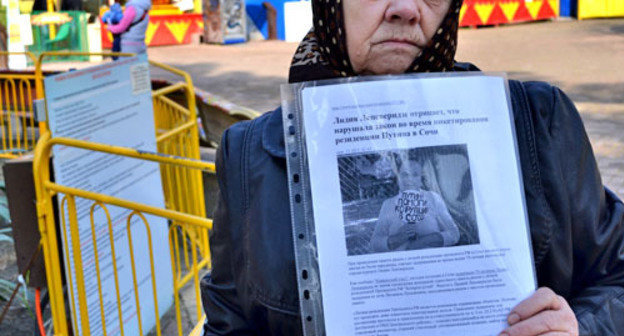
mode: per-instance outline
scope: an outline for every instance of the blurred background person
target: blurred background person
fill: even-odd
[[[120,51],[124,53],[132,53],[137,54],[146,52],[145,35],[149,21],[149,17],[148,12],[151,7],[151,0],[131,0],[125,4],[125,8],[121,20],[116,24],[108,24],[107,28],[113,35],[117,34],[120,35]]]

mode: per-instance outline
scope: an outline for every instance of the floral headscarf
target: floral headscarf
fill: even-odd
[[[293,58],[290,69],[289,82],[296,82],[344,77],[356,76],[349,59],[347,49],[342,0],[312,0],[313,18],[313,29],[308,33],[300,44]],[[457,34],[460,8],[464,0],[452,0],[449,10],[435,34],[428,44],[417,56],[406,72],[440,72],[452,70],[455,63],[454,58],[457,45]]]

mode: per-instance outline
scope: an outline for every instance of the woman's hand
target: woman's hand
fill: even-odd
[[[541,287],[533,295],[523,301],[513,308],[511,312],[508,316],[509,327],[502,331],[499,336],[578,336],[578,323],[574,313],[565,299],[546,287]]]
[[[403,224],[395,234],[389,236],[387,244],[389,249],[393,250],[404,244],[409,241],[417,238],[417,228],[416,224],[412,224],[406,223],[408,224]]]
[[[444,247],[444,238],[441,233],[437,232],[425,235],[419,236],[418,235],[417,239],[411,240],[408,244],[407,249],[410,250],[427,248]]]

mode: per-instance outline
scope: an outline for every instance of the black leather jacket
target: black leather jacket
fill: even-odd
[[[509,81],[535,260],[539,285],[549,287],[567,299],[577,316],[581,335],[624,335],[624,205],[613,193],[603,187],[592,150],[578,113],[572,103],[560,90],[545,83]],[[202,281],[202,299],[208,321],[205,327],[205,335],[301,335],[296,277],[286,175],[281,110],[277,109],[254,120],[236,124],[224,133],[217,161],[217,169],[221,194],[210,239],[213,262],[213,272]]]

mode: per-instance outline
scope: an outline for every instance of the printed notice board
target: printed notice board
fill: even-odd
[[[65,137],[153,152],[157,151],[148,61],[144,55],[48,77],[44,81],[49,124],[53,137]],[[131,210],[107,205],[108,214],[91,200],[76,197],[76,212],[80,242],[90,334],[99,335],[117,335],[123,330],[125,335],[139,335],[139,329],[126,224]],[[63,185],[112,196],[157,207],[165,207],[159,167],[157,163],[65,146],[54,146],[53,151],[54,182]],[[143,333],[151,330],[155,324],[154,296],[152,292],[149,251],[145,226],[140,216],[133,216],[130,224],[138,285]],[[155,263],[154,267],[159,315],[167,311],[173,300],[173,291],[170,256],[168,246],[168,228],[166,219],[144,214],[150,227]],[[66,276],[71,273],[73,292],[71,308],[77,319],[73,324],[77,335],[86,334],[81,329],[74,260],[75,254],[72,248],[67,207],[67,201],[63,202],[64,195],[58,195],[59,205],[66,220],[61,222],[67,233],[63,240],[63,250],[69,252],[70,260],[65,266]],[[98,256],[105,321],[101,319],[100,303],[91,225],[91,214],[93,214]],[[112,226],[114,246],[110,244],[108,217]],[[116,292],[115,267],[118,275],[119,299]],[[117,302],[121,302],[122,325],[121,326]],[[117,258],[113,264],[112,252],[113,247]]]

